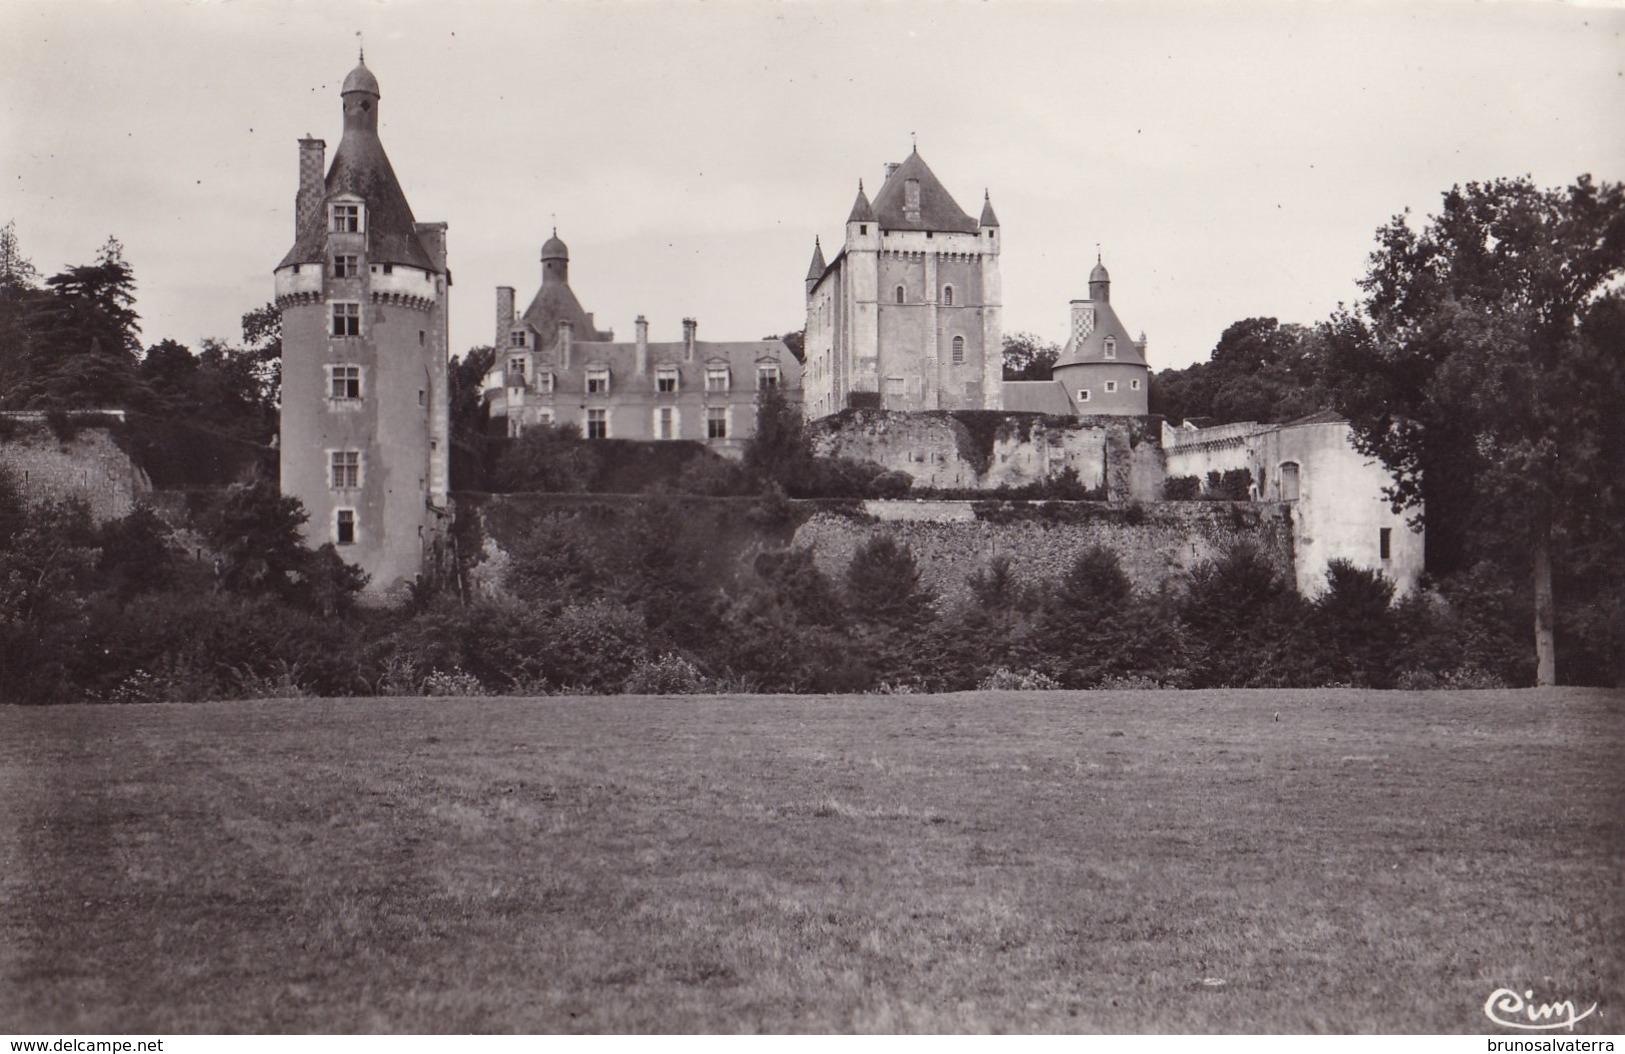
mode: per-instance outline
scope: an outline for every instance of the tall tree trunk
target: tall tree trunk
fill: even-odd
[[[1535,634],[1537,665],[1536,686],[1551,686],[1557,684],[1554,631],[1555,618],[1552,581],[1551,550],[1551,524],[1549,511],[1543,509],[1537,517],[1534,535],[1533,569]]]

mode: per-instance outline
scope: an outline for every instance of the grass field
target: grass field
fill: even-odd
[[[1564,690],[1472,693],[1258,692],[981,693],[928,697],[281,701],[206,705],[0,709],[0,1031],[51,1033],[241,1031],[1493,1031],[1481,1007],[1501,985],[1603,1007],[1575,1033],[1621,1031],[1625,992],[1625,694]]]

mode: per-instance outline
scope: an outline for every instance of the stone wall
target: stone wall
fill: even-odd
[[[819,568],[839,581],[856,549],[879,532],[909,545],[919,565],[922,579],[949,607],[967,597],[969,576],[986,569],[995,556],[1005,556],[1017,580],[1033,583],[1055,580],[1082,553],[1097,545],[1114,552],[1137,589],[1150,592],[1181,579],[1189,570],[1243,542],[1259,546],[1279,573],[1291,581],[1294,574],[1291,517],[1283,505],[1262,503],[1182,502],[1121,506],[1092,502],[1011,503],[977,502],[865,502],[873,522],[820,512],[807,519],[794,534],[793,545],[812,546]]]
[[[916,489],[991,490],[1029,486],[1075,471],[1084,487],[1104,489],[1111,500],[1155,501],[1161,494],[1160,418],[1110,417],[1077,418],[992,411],[901,413],[873,410],[850,410],[811,423],[810,432],[815,455],[870,461],[914,477]]]
[[[54,423],[41,413],[18,412],[0,414],[0,463],[30,503],[83,499],[97,523],[129,515],[140,498],[152,490],[151,482],[114,440],[113,429],[122,426],[122,413],[71,414]]]

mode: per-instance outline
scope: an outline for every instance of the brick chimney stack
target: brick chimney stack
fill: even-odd
[[[496,290],[494,342],[499,355],[509,345],[508,334],[515,314],[515,291],[513,287],[499,286]]]
[[[299,185],[296,197],[296,238],[316,220],[325,194],[325,141],[307,136],[299,141]]]
[[[693,318],[684,318],[682,322],[685,361],[690,362],[694,361],[697,342],[697,320]]]
[[[648,323],[646,317],[640,314],[635,318],[635,334],[636,352],[635,367],[638,374],[643,375],[648,372]]]
[[[558,324],[561,368],[567,370],[571,367],[571,357],[573,342],[573,323],[568,320],[561,320]]]

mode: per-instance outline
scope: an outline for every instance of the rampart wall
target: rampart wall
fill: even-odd
[[[30,503],[79,499],[85,502],[97,523],[129,515],[140,497],[152,491],[150,480],[115,442],[112,433],[119,419],[97,422],[83,420],[84,415],[71,415],[54,424],[43,414],[17,412],[0,415],[0,463]]]

